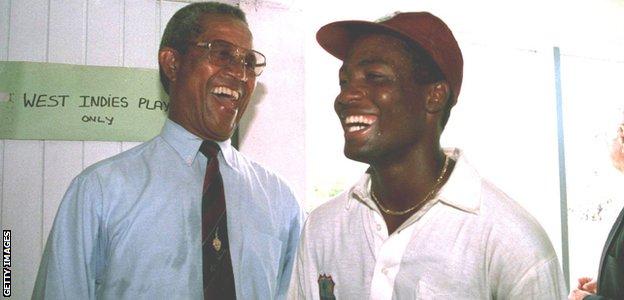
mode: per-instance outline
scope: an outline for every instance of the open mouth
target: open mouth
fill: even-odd
[[[347,116],[344,120],[344,127],[346,132],[350,133],[359,131],[363,131],[367,129],[377,120],[377,116],[373,115],[353,115]]]
[[[240,97],[241,93],[237,91],[227,87],[223,86],[217,86],[219,87],[214,87],[211,91],[212,94],[216,96],[219,100],[228,101],[236,101],[240,99]]]

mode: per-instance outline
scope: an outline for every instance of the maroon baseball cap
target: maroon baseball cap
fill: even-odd
[[[463,75],[463,61],[462,54],[457,42],[448,26],[440,19],[428,12],[409,12],[405,13],[398,13],[388,19],[376,22],[354,20],[350,21],[341,21],[330,23],[320,28],[316,36],[318,43],[328,52],[343,61],[356,39],[363,34],[372,33],[389,33],[420,46],[435,62],[449,84],[453,93],[452,104],[454,105],[460,92]]]

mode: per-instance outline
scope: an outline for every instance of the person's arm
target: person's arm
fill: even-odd
[[[289,203],[294,203],[297,205],[293,209],[289,224],[289,236],[286,248],[284,263],[280,272],[280,276],[279,277],[277,299],[286,299],[292,275],[292,271],[299,242],[303,221],[303,211],[298,204],[298,203],[291,191],[289,189],[287,198]]]
[[[586,300],[611,300],[611,299],[606,297],[594,294],[590,294],[592,295],[588,295],[581,299]]]
[[[510,299],[565,299],[567,290],[557,258],[555,257],[545,261],[539,261],[521,276],[507,298]]]
[[[98,241],[100,226],[99,218],[101,214],[102,196],[101,189],[96,176],[82,177],[78,176],[70,185],[60,205],[44,251],[33,292],[32,299],[95,299],[95,284],[97,269],[103,265],[101,258],[98,254],[102,248]]]
[[[304,228],[301,235],[294,264],[294,268],[288,294],[288,299],[293,300],[306,299],[305,292],[303,291],[307,290],[305,274],[307,273],[304,262],[304,258],[307,254],[308,249],[306,248],[305,225],[304,224]]]

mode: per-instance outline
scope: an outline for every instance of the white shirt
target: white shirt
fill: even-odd
[[[370,177],[367,173],[354,187],[314,210],[307,219],[301,239],[290,289],[290,298],[320,299],[319,285],[323,286],[324,295],[333,295],[339,299],[564,299],[567,292],[556,254],[546,234],[536,220],[518,204],[479,175],[468,163],[457,149],[444,150],[457,162],[447,182],[435,197],[389,236],[384,220],[375,204],[370,199],[368,187]]]

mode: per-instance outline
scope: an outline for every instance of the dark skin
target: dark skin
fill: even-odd
[[[395,211],[399,211],[424,204],[425,197],[434,187],[443,167],[445,157],[441,148],[439,141],[443,128],[442,122],[443,112],[450,95],[449,85],[444,81],[425,84],[420,84],[415,76],[410,55],[404,43],[392,36],[380,34],[364,35],[353,44],[340,70],[341,93],[337,96],[334,106],[345,131],[345,144],[344,153],[348,158],[369,164],[371,168],[372,188],[375,194],[384,207]],[[416,211],[398,216],[382,213],[390,235]],[[439,186],[443,185],[455,165],[450,161],[446,174],[442,179]]]
[[[231,16],[215,14],[205,14],[198,20],[203,30],[196,38],[189,42],[189,47],[187,53],[181,53],[172,48],[166,47],[159,51],[159,63],[171,83],[169,93],[171,101],[169,118],[180,125],[193,134],[205,140],[224,141],[231,137],[249,102],[252,93],[255,87],[256,76],[245,71],[242,65],[217,66],[211,63],[206,57],[206,49],[199,47],[191,46],[199,42],[209,42],[213,40],[222,40],[245,49],[252,49],[252,36],[247,25],[242,21]],[[238,97],[223,94],[223,87],[232,93],[237,93]]]

